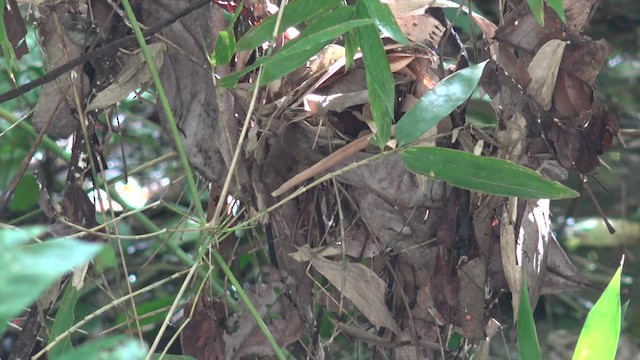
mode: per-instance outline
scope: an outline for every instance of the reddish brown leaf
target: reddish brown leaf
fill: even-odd
[[[180,339],[184,355],[192,356],[200,360],[220,360],[225,359],[225,344],[222,338],[225,330],[219,325],[221,321],[225,316],[224,306],[220,300],[202,297],[198,299],[190,322],[186,324],[183,330],[180,334]],[[184,308],[185,313],[190,313],[193,307],[193,299]]]

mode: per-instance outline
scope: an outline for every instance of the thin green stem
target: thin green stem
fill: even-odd
[[[6,120],[12,124],[16,124],[17,128],[24,132],[34,139],[37,138],[38,134],[29,123],[23,121],[8,111],[4,109],[0,108],[0,117]],[[46,149],[58,156],[66,162],[70,162],[71,155],[63,149],[54,141],[46,135],[45,135],[42,141],[41,145]]]
[[[124,7],[127,17],[130,22],[142,51],[144,57],[148,68],[150,72],[162,107],[167,117],[167,121],[178,152],[180,161],[186,176],[188,188],[192,196],[194,203],[196,212],[201,221],[205,222],[205,214],[201,203],[199,200],[199,195],[195,181],[178,128],[161,80],[151,54],[144,39],[142,31],[131,6],[129,0],[123,0],[122,3]]]

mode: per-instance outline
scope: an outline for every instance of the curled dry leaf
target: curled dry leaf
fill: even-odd
[[[348,299],[353,303],[372,324],[378,328],[384,327],[393,331],[397,334],[400,334],[400,330],[395,321],[393,316],[386,307],[384,299],[386,288],[385,282],[381,279],[370,269],[361,264],[348,262],[344,265],[342,261],[332,261],[316,255],[315,251],[305,244],[304,246],[299,248],[297,252],[290,254],[291,257],[297,261],[304,262],[308,261],[324,276]]]
[[[553,39],[544,44],[536,54],[528,67],[528,72],[531,79],[527,91],[545,110],[549,110],[551,106],[557,76],[561,61],[563,57],[566,42],[557,39]]]
[[[102,91],[97,94],[87,107],[87,111],[105,108],[115,104],[120,101],[124,100],[127,96],[140,87],[151,80],[151,75],[143,54],[139,49],[118,75],[115,82]],[[155,65],[158,69],[162,66],[164,58],[163,54],[167,49],[166,44],[162,42],[157,42],[148,45],[149,51],[153,59]]]
[[[398,18],[397,22],[400,27],[409,40],[422,44],[430,44],[434,46],[438,46],[443,35],[446,29],[438,20],[427,14],[420,15],[414,15]]]
[[[598,3],[598,0],[565,0],[563,1],[567,23],[567,32],[578,34],[583,32],[589,23],[596,7]]]
[[[74,92],[78,93],[80,99],[84,99],[89,90],[89,81],[80,65],[63,76],[43,86],[33,117],[33,126],[38,131],[42,130],[52,117],[53,118],[47,132],[49,136],[60,138],[66,138],[79,128],[79,122],[76,117],[69,115],[75,113]],[[62,65],[84,53],[83,48],[74,43],[65,32],[62,22],[65,14],[69,11],[70,4],[60,3],[50,8],[42,8],[43,16],[39,18],[38,26],[40,30],[43,50],[47,57],[46,68],[50,70]]]
[[[180,341],[184,355],[189,355],[201,360],[210,360],[223,359],[225,355],[225,344],[222,340],[224,329],[221,325],[226,315],[224,305],[219,299],[211,299],[204,297],[198,298],[194,308],[194,300],[187,303],[184,308],[185,313],[189,313],[193,310],[191,321],[188,322],[180,333]]]

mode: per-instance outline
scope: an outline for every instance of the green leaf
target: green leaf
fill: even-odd
[[[522,276],[522,283],[518,313],[517,326],[518,345],[519,349],[520,359],[525,360],[540,360],[541,356],[535,324],[533,316],[533,311],[529,299],[528,288],[526,276],[523,271]]]
[[[345,59],[346,57],[345,66],[345,71],[349,69],[353,64],[354,59],[357,52],[359,48],[358,39],[355,31],[353,30],[348,32],[344,34],[345,44]]]
[[[6,322],[21,313],[23,309],[32,303],[57,279],[77,266],[85,264],[103,247],[99,244],[88,243],[70,239],[51,240],[27,246],[22,244],[33,234],[31,230],[10,229],[0,231],[0,269],[0,300],[0,334],[6,329]]]
[[[281,78],[302,66],[313,56],[320,52],[323,48],[337,37],[350,30],[359,27],[371,24],[372,20],[351,20],[338,25],[334,26],[318,32],[305,38],[289,47],[284,47],[275,55],[265,62],[261,75],[261,83],[266,84],[274,80]]]
[[[20,213],[26,212],[37,207],[37,203],[40,192],[37,182],[34,176],[26,176],[22,178],[15,191],[13,199],[10,204],[9,207],[12,211]]]
[[[144,359],[146,355],[146,349],[141,345],[139,341],[125,336],[115,336],[94,341],[82,346],[72,353],[67,353],[57,358],[51,358],[54,360],[85,360],[89,359],[104,360],[131,360]]]
[[[16,62],[16,57],[13,46],[9,40],[7,31],[6,26],[4,21],[5,5],[5,0],[0,0],[0,49],[2,50],[2,54],[4,58],[5,68],[10,75],[13,69],[17,69]]]
[[[407,39],[397,23],[393,14],[387,4],[383,4],[378,0],[359,0],[364,2],[369,14],[375,21],[378,28],[384,33],[396,41],[405,45],[409,45],[409,40]]]
[[[370,106],[374,122],[376,126],[376,133],[372,141],[382,149],[390,138],[392,121],[394,116],[395,92],[395,82],[380,35],[375,26],[370,25],[361,27],[357,29],[358,42],[362,51],[366,74]],[[364,1],[359,1],[356,6],[356,17],[360,19],[369,19],[370,15]]]
[[[288,28],[297,25],[302,22],[317,17],[325,11],[336,7],[343,2],[340,0],[325,0],[321,1],[313,0],[298,0],[290,3],[284,8],[278,34],[282,33]],[[274,14],[263,21],[262,23],[248,31],[237,43],[236,47],[238,51],[249,50],[253,49],[272,39],[278,14]]]
[[[263,57],[241,71],[233,73],[222,78],[219,83],[222,87],[234,87],[242,76],[254,70],[261,65],[264,65],[261,75],[261,84],[265,85],[270,82],[286,75],[304,65],[310,58],[318,53],[329,43],[337,37],[350,30],[362,26],[372,24],[372,20],[351,20],[353,16],[353,7],[343,7],[325,16],[310,26],[296,39],[288,43],[272,56],[268,57]]]
[[[150,359],[157,360],[195,360],[197,359],[193,357],[188,355],[180,355],[166,354],[160,358],[161,354],[152,354]]]
[[[528,3],[531,10],[536,20],[540,26],[544,26],[544,4],[543,0],[528,0]]]
[[[235,38],[234,34],[232,30],[223,30],[219,32],[218,37],[216,41],[214,55],[213,57],[215,65],[223,65],[229,63],[233,56],[235,49]]]
[[[67,286],[61,301],[59,303],[58,310],[56,314],[53,326],[49,335],[49,340],[51,341],[63,333],[73,325],[75,320],[75,308],[81,292],[73,286]],[[48,356],[52,358],[57,358],[64,354],[74,350],[70,338],[68,336],[63,339],[48,352]]]
[[[399,146],[405,145],[418,139],[426,132],[438,124],[442,119],[453,111],[461,104],[467,100],[473,93],[479,81],[487,61],[486,61],[461,70],[454,73],[442,80],[430,91],[421,97],[420,101],[402,116],[396,127],[396,136]]]
[[[574,360],[594,359],[613,360],[615,357],[619,339],[621,326],[621,310],[620,289],[621,275],[624,258],[604,292],[588,314],[581,332],[573,357]]]
[[[566,24],[566,18],[563,4],[563,0],[546,0],[548,5],[553,9],[560,18],[562,22]]]
[[[559,199],[577,197],[579,193],[557,182],[545,179],[540,174],[533,170],[505,160],[488,157],[477,156],[471,153],[446,148],[432,147],[412,147],[402,152],[402,158],[406,167],[411,171],[448,182],[455,186],[465,189],[500,196],[513,196],[532,199]]]

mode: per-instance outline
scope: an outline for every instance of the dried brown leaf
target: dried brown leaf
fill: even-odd
[[[191,319],[184,327],[180,335],[180,341],[184,355],[189,355],[201,360],[212,360],[225,359],[225,344],[222,338],[224,330],[220,324],[225,315],[223,304],[219,300],[202,297],[196,300],[198,301],[193,309],[193,301],[189,302],[184,308],[186,313],[193,311]]]
[[[300,315],[289,299],[283,295],[282,283],[273,281],[268,284],[257,284],[247,290],[247,294],[265,322],[271,333],[280,347],[285,347],[299,339],[302,335],[303,326]],[[225,359],[239,359],[250,355],[259,356],[269,356],[274,354],[271,346],[257,326],[250,313],[246,310],[246,306],[242,305],[239,313],[227,323],[238,327],[232,332],[223,334],[225,346]]]
[[[353,303],[374,326],[387,328],[399,334],[400,330],[393,317],[385,305],[384,297],[386,289],[386,283],[381,279],[370,269],[361,264],[348,262],[344,264],[340,261],[332,261],[316,255],[314,250],[306,245],[299,248],[297,252],[290,254],[291,257],[297,261],[302,262],[308,261],[324,276],[348,299]]]
[[[558,72],[565,48],[567,44],[564,41],[553,39],[544,44],[536,54],[528,67],[528,72],[531,79],[527,91],[545,110],[549,110],[552,104],[552,98]]]
[[[124,99],[135,90],[151,80],[151,74],[143,55],[142,51],[138,51],[127,63],[117,77],[115,82],[97,94],[87,107],[88,111],[109,107]],[[158,69],[162,66],[164,58],[163,55],[167,48],[165,43],[161,42],[157,42],[148,45],[149,51],[153,59],[155,65]]]

